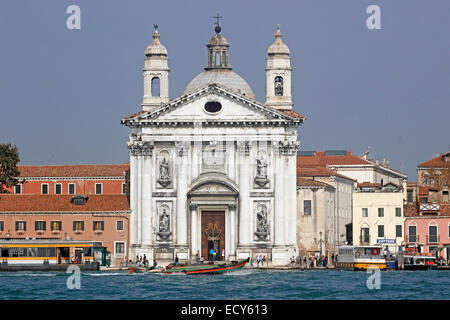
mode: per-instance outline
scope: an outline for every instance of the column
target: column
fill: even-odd
[[[129,225],[130,235],[130,246],[137,244],[137,162],[135,152],[134,145],[130,144],[128,145],[130,152],[130,204],[131,212]]]
[[[145,142],[143,149],[143,160],[142,201],[142,223],[141,228],[142,240],[145,245],[152,245],[152,192],[151,180],[152,174],[152,154],[153,144],[150,142]]]
[[[232,256],[236,257],[236,245],[237,241],[236,236],[236,205],[234,204],[230,204],[232,205],[229,205],[230,228],[230,233],[229,231],[230,237],[230,244],[227,256]]]
[[[192,203],[190,204],[191,220],[191,237],[190,241],[191,251],[191,256],[195,256],[197,252],[199,249],[197,245],[198,241],[199,232],[198,231],[197,210],[197,204]]]
[[[249,146],[249,142],[243,141],[238,141],[239,165],[239,180],[240,194],[239,201],[240,205],[239,212],[239,244],[249,244],[250,240],[249,229],[249,212],[250,208],[249,201],[249,182],[250,178],[249,165],[249,157],[248,159],[250,144]]]
[[[142,198],[143,194],[142,189],[142,182],[143,164],[142,149],[141,149],[137,157],[137,244],[141,245],[142,241]]]
[[[275,195],[274,230],[274,244],[279,246],[284,244],[284,205],[285,198],[284,197],[284,177],[285,179],[283,157],[280,151],[280,147],[275,144],[274,148],[276,168],[275,173],[275,185],[274,189]]]
[[[226,149],[228,160],[227,159],[228,169],[228,176],[234,181],[236,181],[235,164],[235,150],[234,141],[227,141],[226,144]]]
[[[176,143],[176,147],[178,156],[177,161],[177,166],[178,170],[177,177],[177,214],[176,227],[177,237],[176,237],[178,245],[187,245],[187,211],[186,207],[187,203],[187,169],[188,159],[187,155],[188,145],[182,142],[178,142],[180,143]]]

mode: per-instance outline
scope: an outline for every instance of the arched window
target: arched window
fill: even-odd
[[[283,78],[281,76],[277,76],[276,78],[275,76],[274,86],[275,92],[275,96],[283,96]]]
[[[155,97],[159,97],[160,95],[160,81],[159,77],[153,77],[151,81],[151,96]]]

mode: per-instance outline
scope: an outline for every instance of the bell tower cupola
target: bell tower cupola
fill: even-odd
[[[220,34],[221,30],[219,23],[219,19],[222,18],[218,13],[214,18],[218,19],[217,20],[215,30],[216,33],[210,40],[207,44],[208,52],[208,62],[205,68],[206,71],[211,70],[230,70],[232,69],[229,63],[229,48],[230,46],[227,40],[224,36]]]
[[[153,42],[145,49],[145,62],[143,70],[144,86],[144,93],[142,105],[144,111],[150,110],[163,104],[169,102],[169,78],[168,55],[167,50],[161,43],[159,39],[160,35],[158,31],[158,25],[154,25]]]
[[[290,63],[290,51],[286,44],[283,43],[282,38],[282,34],[278,24],[275,36],[275,40],[272,45],[268,49],[268,53],[266,69],[266,105],[279,110],[292,110],[293,105],[291,93],[291,75],[292,69]]]

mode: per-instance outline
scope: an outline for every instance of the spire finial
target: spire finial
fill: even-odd
[[[212,17],[214,18],[218,21],[215,22],[216,26],[215,29],[216,33],[220,33],[221,29],[220,25],[219,24],[219,19],[222,18],[224,18],[218,14],[220,13],[217,13],[217,16]]]

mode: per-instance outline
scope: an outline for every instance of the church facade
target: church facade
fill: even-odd
[[[161,44],[157,27],[153,35],[154,40],[145,50],[144,79],[144,95],[141,111],[120,121],[130,129],[128,145],[130,156],[130,239],[128,257],[133,259],[138,255],[146,255],[149,260],[172,261],[177,256],[180,261],[194,261],[197,254],[210,261],[212,249],[216,252],[218,260],[234,260],[265,255],[271,265],[287,264],[290,257],[298,255],[296,228],[296,156],[299,145],[296,128],[304,122],[304,117],[292,110],[290,53],[278,27],[274,43],[269,47],[266,66],[267,90],[265,103],[259,102],[247,82],[232,70],[229,57],[230,46],[217,23],[215,33],[207,44],[208,60],[205,69],[190,82],[180,97],[169,100],[169,73],[167,49]]]

